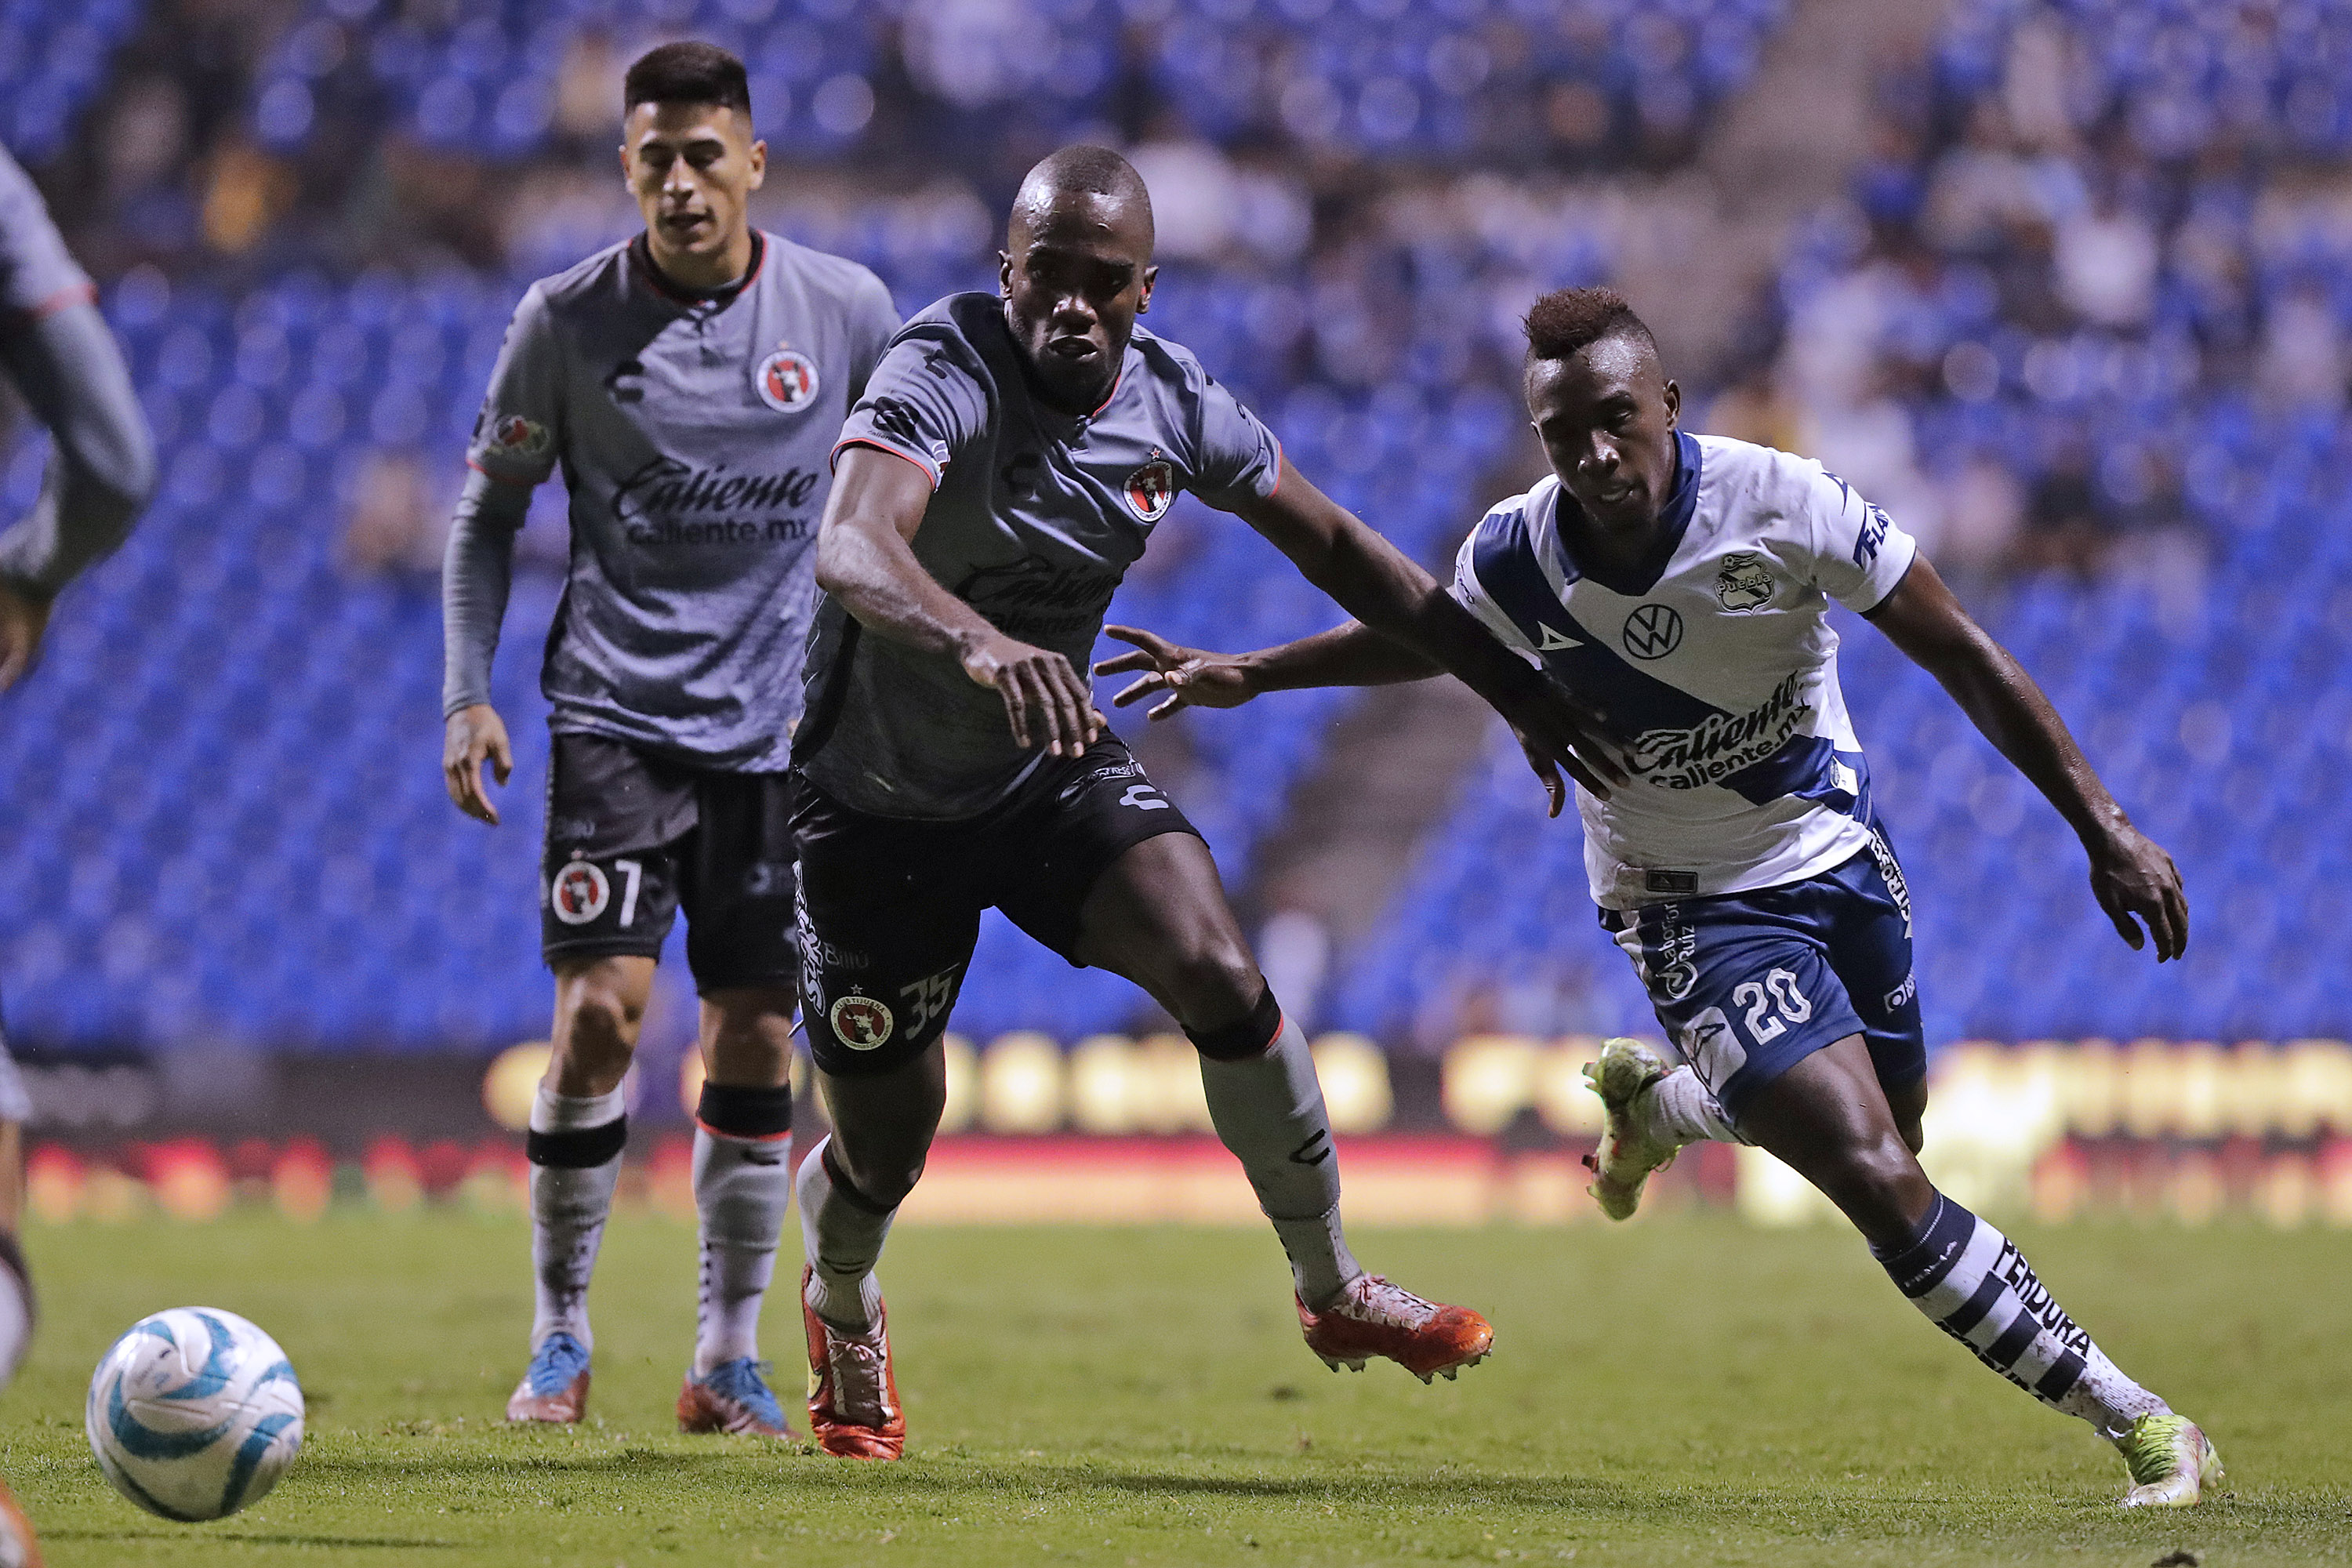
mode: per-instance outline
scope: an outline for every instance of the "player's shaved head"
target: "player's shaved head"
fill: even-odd
[[[1155,238],[1149,191],[1138,171],[1118,152],[1096,145],[1077,144],[1057,150],[1032,167],[1013,201],[1007,238],[1016,246],[1058,215],[1092,206],[1096,219],[1108,226],[1138,226],[1146,260]]]
[[[1156,269],[1150,262],[1154,236],[1149,191],[1128,160],[1108,148],[1076,144],[1049,155],[1028,173],[1013,203],[1000,265],[1006,324],[1042,383],[1050,403],[1075,416],[1101,407],[1114,388],[1137,315],[1148,309]]]

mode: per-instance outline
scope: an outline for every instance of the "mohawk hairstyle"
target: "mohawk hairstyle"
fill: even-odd
[[[745,64],[735,54],[710,43],[688,40],[660,45],[637,58],[628,68],[624,83],[625,114],[641,102],[709,104],[733,109],[748,118],[751,109]]]
[[[1595,342],[1618,336],[1632,339],[1656,352],[1654,334],[1620,293],[1606,287],[1560,289],[1541,297],[1530,308],[1524,320],[1529,360],[1564,361]]]

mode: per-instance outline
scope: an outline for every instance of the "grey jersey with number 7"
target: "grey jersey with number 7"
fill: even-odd
[[[894,340],[841,434],[841,443],[874,446],[920,467],[935,489],[911,547],[932,577],[1009,637],[1063,654],[1085,672],[1114,591],[1180,490],[1227,510],[1272,494],[1280,480],[1281,451],[1273,435],[1182,347],[1137,327],[1109,398],[1089,416],[1066,416],[1038,399],[996,296],[971,292],[946,298],[912,318]],[[821,595],[805,673],[809,704],[793,757],[812,782],[850,808],[887,816],[950,821],[977,815],[1005,798],[1044,753],[1015,745],[1000,695],[971,681],[953,657],[923,653],[865,631],[833,598]]]
[[[898,322],[887,289],[864,267],[762,233],[751,274],[738,288],[705,300],[676,293],[648,262],[642,239],[614,246],[531,288],[518,308],[474,433],[467,460],[493,480],[536,486],[561,462],[568,489],[572,552],[566,587],[548,640],[542,679],[554,731],[595,733],[729,772],[782,771],[800,702],[798,668],[813,608],[814,540],[830,482],[828,451]],[[453,678],[449,706],[488,700]]]

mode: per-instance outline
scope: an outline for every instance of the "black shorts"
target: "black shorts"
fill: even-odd
[[[826,1073],[873,1076],[902,1066],[943,1032],[978,937],[982,913],[991,906],[1076,966],[1081,907],[1102,871],[1133,845],[1168,832],[1198,833],[1117,739],[1106,736],[1078,759],[1045,759],[1011,797],[977,817],[944,822],[885,817],[851,811],[797,773],[793,827],[800,870],[801,1005],[814,1060]]]
[[[719,772],[680,763],[603,736],[561,732],[552,737],[541,889],[542,952],[551,966],[561,959],[617,955],[657,957],[681,908],[688,918],[687,958],[698,990],[793,985],[798,968],[794,942],[794,890],[789,820],[790,774]]]

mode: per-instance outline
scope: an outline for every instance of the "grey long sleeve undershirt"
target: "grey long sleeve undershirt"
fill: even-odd
[[[533,491],[524,485],[497,481],[478,470],[470,472],[457,505],[446,548],[442,581],[445,647],[444,718],[464,707],[489,703],[491,668],[510,592],[515,538],[526,520]]]
[[[39,599],[52,598],[86,568],[120,546],[154,491],[156,470],[152,439],[117,343],[96,305],[76,301],[25,320],[0,333],[0,367],[52,436],[53,448],[40,495],[29,513],[0,535],[0,578]]]

